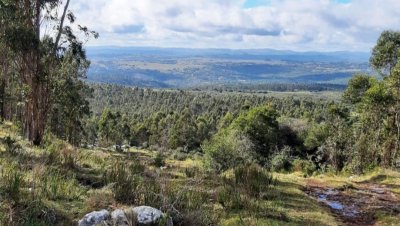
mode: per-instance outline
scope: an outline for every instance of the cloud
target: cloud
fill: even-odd
[[[400,30],[400,3],[396,0],[258,0],[199,0],[193,1],[179,0],[74,0],[70,10],[75,12],[79,23],[86,25],[100,33],[100,39],[90,42],[93,45],[159,46],[170,47],[267,48],[301,50],[320,50],[324,51],[339,50],[348,50],[369,51],[382,31],[386,29]]]

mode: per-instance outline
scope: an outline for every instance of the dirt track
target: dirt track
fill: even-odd
[[[355,226],[362,225],[369,226],[376,225],[376,218],[375,214],[379,212],[394,216],[399,216],[399,225],[400,223],[400,200],[391,190],[391,189],[385,186],[371,183],[357,183],[353,185],[345,186],[338,188],[332,188],[313,180],[309,180],[304,190],[305,193],[319,201],[325,208],[329,208],[333,215],[341,222],[345,225]]]

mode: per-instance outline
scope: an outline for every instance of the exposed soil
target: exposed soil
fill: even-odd
[[[341,187],[342,188],[333,188],[326,186],[315,180],[309,180],[304,192],[310,196],[318,200],[321,204],[327,208],[329,208],[333,215],[339,219],[345,225],[355,226],[362,225],[369,226],[376,225],[376,213],[379,212],[394,216],[399,216],[400,220],[400,200],[391,190],[391,189],[385,186],[371,183],[359,183]]]

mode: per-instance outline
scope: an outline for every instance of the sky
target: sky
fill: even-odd
[[[77,16],[77,22],[99,32],[100,38],[96,40],[91,40],[87,45],[98,46],[141,46],[164,47],[202,48],[255,49],[262,48],[302,51],[360,51],[367,52],[371,50],[380,34],[384,30],[400,30],[400,0],[72,0],[70,8]]]

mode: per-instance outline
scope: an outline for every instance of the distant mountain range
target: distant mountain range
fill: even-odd
[[[275,83],[315,83],[346,84],[353,74],[369,70],[368,63],[369,53],[357,52],[301,52],[264,49],[231,50],[227,49],[196,49],[174,48],[130,47],[89,47],[87,50],[88,56],[92,63],[87,80],[91,82],[102,83],[112,83],[130,86],[183,88],[188,87],[203,86],[221,84],[252,84]]]

